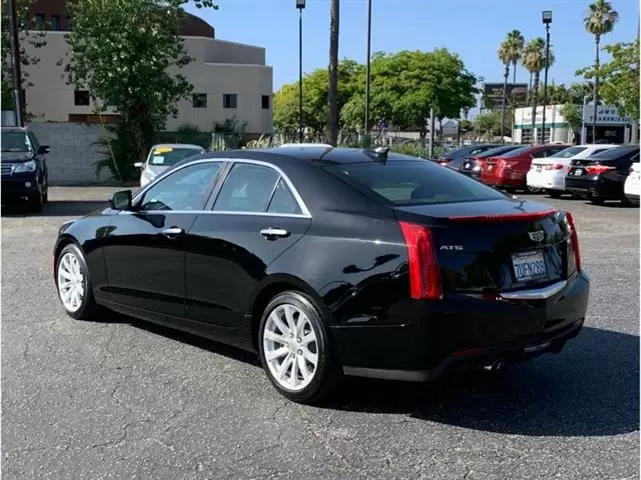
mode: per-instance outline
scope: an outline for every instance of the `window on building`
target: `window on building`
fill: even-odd
[[[71,31],[72,29],[72,18],[71,16],[67,16],[66,19],[66,29],[67,31]]]
[[[237,107],[237,94],[223,94],[223,108],[228,109],[236,109]]]
[[[46,25],[45,24],[45,16],[46,15],[37,13],[34,17],[35,28],[38,29],[45,29]]]
[[[59,15],[52,15],[51,14],[49,23],[50,29],[50,30],[54,31],[58,31],[61,30],[61,26],[60,17]]]
[[[269,109],[270,107],[270,96],[268,95],[262,95],[261,100],[261,105],[262,109]]]
[[[74,105],[79,106],[89,106],[90,104],[90,99],[89,92],[85,90],[76,90],[74,93]]]
[[[207,108],[207,94],[201,93],[194,93],[196,94],[192,94],[192,104],[193,108]]]

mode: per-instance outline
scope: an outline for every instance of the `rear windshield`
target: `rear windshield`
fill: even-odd
[[[625,155],[635,151],[639,151],[638,147],[616,147],[598,153],[591,156],[591,158],[602,160],[606,160],[617,159]]]
[[[151,153],[149,164],[157,166],[171,166],[184,159],[204,152],[204,149],[200,149],[179,147],[156,147]]]
[[[499,155],[503,154],[521,147],[509,146],[502,146],[500,147],[492,148],[481,153],[482,154],[476,155],[479,157],[487,157]]]
[[[360,188],[378,195],[398,206],[492,200],[505,198],[505,195],[473,179],[452,170],[427,161],[396,161],[392,163],[383,164],[379,163],[334,165],[325,168],[338,177]]]
[[[474,145],[470,146],[467,146],[446,152],[443,156],[445,157],[449,156],[472,155],[474,155],[478,153],[483,152],[494,147],[491,145]]]
[[[517,157],[523,153],[527,152],[533,147],[529,146],[524,146],[519,148],[518,148],[509,152],[499,155],[503,158],[512,158]]]
[[[548,157],[550,158],[570,158],[587,149],[587,147],[582,147],[576,146],[574,147],[570,147],[559,151]]]

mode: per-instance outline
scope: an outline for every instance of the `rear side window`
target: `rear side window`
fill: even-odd
[[[525,147],[518,148],[516,149],[501,155],[500,154],[501,158],[514,158],[519,156],[523,153],[529,152],[532,148],[529,146],[523,146]]]
[[[616,147],[604,151],[592,156],[596,160],[614,160],[625,157],[629,158],[640,151],[638,148],[620,147]]]
[[[549,156],[555,158],[569,158],[574,156],[587,149],[587,147],[574,146],[576,147],[572,147],[566,148],[555,153]]]
[[[273,169],[265,166],[250,164],[236,163],[232,168],[223,185],[213,207],[213,211],[220,211],[254,213],[265,212],[276,184],[279,179],[279,174]]]
[[[374,194],[398,206],[408,205],[431,204],[492,200],[506,198],[503,194],[478,182],[450,169],[444,168],[426,161],[404,161],[384,164],[379,163],[348,165],[337,165],[325,167],[328,171],[359,188]]]

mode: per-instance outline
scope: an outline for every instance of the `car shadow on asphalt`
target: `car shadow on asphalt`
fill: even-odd
[[[395,383],[361,379],[350,379],[346,385],[341,397],[331,408],[361,412],[406,414],[414,418],[470,429],[509,434],[532,436],[607,436],[639,431],[639,336],[585,327],[577,338],[569,342],[564,351],[557,355],[547,354],[531,361],[519,364],[501,374],[472,373],[431,384]]]
[[[422,384],[346,377],[332,400],[321,407],[325,409],[382,414],[404,414],[414,419],[430,421],[475,430],[529,436],[609,436],[639,431],[639,336],[584,326],[578,337],[570,341],[560,354],[547,354],[528,362],[521,363],[499,374],[472,372],[455,376],[432,383]],[[124,322],[145,330],[260,368],[260,363],[256,355],[230,346],[168,328],[118,315],[112,313],[109,322]]]
[[[43,211],[39,213],[35,213],[29,212],[26,205],[20,202],[12,202],[2,206],[1,213],[2,217],[16,217],[20,218],[33,217],[74,217],[83,216],[97,210],[101,210],[108,207],[108,202],[104,201],[91,201],[87,200],[71,201],[66,200],[64,201],[51,201],[44,205]]]

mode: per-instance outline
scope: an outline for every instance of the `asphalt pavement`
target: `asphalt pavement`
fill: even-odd
[[[52,249],[59,223],[104,205],[113,188],[52,188],[44,214],[30,215],[4,209],[1,224],[2,479],[10,480],[44,479],[67,480],[120,479],[463,479],[467,480],[530,479],[631,479],[639,477],[639,209],[590,205],[580,200],[539,198],[576,215],[584,267],[592,279],[591,301],[585,329],[558,355],[549,354],[499,375],[473,374],[432,385],[350,379],[332,404],[321,409],[287,402],[272,387],[253,356],[219,344],[115,315],[107,315],[97,323],[68,319],[57,300],[52,273]]]

